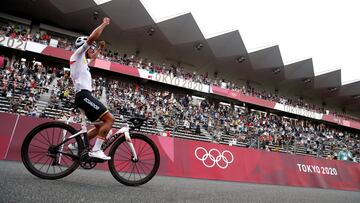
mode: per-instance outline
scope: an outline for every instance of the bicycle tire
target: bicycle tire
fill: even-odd
[[[79,159],[72,159],[73,163],[66,170],[62,171],[59,163],[58,167],[62,172],[55,174],[55,168],[53,168],[54,174],[45,173],[35,167],[35,166],[30,159],[29,152],[29,148],[32,142],[37,137],[34,137],[40,133],[43,139],[45,137],[41,133],[42,131],[47,130],[52,128],[54,133],[56,128],[62,129],[71,134],[75,134],[77,131],[73,127],[62,122],[47,122],[36,127],[28,133],[23,142],[21,149],[21,155],[22,161],[27,170],[34,175],[40,178],[45,179],[58,179],[67,176],[73,172],[79,165]],[[80,136],[76,136],[75,139],[77,143],[78,147],[78,152],[77,150],[78,156],[82,152],[84,148],[82,140]],[[47,138],[49,138],[48,135],[48,131],[46,131]],[[39,143],[42,143],[48,144],[45,141]],[[65,157],[62,161],[65,162]],[[41,151],[36,153],[42,153]],[[60,143],[59,141],[56,145]],[[54,139],[53,137],[50,139]],[[49,163],[51,163],[51,159]],[[61,132],[60,135],[61,137]]]
[[[146,183],[152,179],[154,177],[158,170],[160,163],[160,157],[158,149],[154,142],[149,138],[144,135],[136,133],[132,133],[131,136],[132,142],[133,140],[134,145],[136,145],[136,140],[140,140],[149,145],[149,146],[154,154],[154,163],[152,168],[149,174],[148,174],[143,178],[139,180],[135,181],[137,180],[132,181],[125,178],[121,175],[119,173],[116,169],[115,163],[116,159],[115,158],[115,154],[117,150],[122,144],[126,144],[125,136],[123,136],[116,141],[112,146],[109,153],[109,156],[111,156],[111,160],[109,161],[108,162],[109,169],[114,178],[120,182],[121,183],[128,186],[138,186]],[[141,161],[141,157],[140,159],[141,154],[138,154],[139,158],[139,161]],[[135,148],[138,146],[134,146]],[[139,153],[139,151],[136,152]]]

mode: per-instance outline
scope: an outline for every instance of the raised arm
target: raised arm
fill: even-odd
[[[102,24],[97,27],[90,35],[87,40],[87,44],[91,45],[91,44],[99,38],[103,31],[106,26],[110,24],[110,19],[106,17],[103,20]]]
[[[100,41],[97,50],[95,50],[95,52],[91,54],[92,53],[88,53],[89,57],[89,58],[93,60],[97,58],[98,54],[103,50],[105,46],[105,42],[104,41]]]

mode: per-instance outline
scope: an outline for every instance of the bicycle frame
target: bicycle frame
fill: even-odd
[[[65,129],[63,133],[62,142],[60,143],[56,146],[54,148],[60,149],[60,156],[58,160],[60,162],[62,154],[67,155],[73,158],[78,158],[78,156],[71,154],[62,152],[65,143],[70,140],[78,136],[82,135],[82,139],[86,150],[90,147],[89,140],[87,134],[87,127],[85,115],[84,111],[81,109],[79,109],[81,113],[81,120],[82,118],[81,126],[81,130],[73,135],[72,135],[67,138],[66,137],[66,133]],[[124,126],[114,133],[111,134],[109,139],[103,144],[102,149],[104,151],[116,141],[123,134],[124,134],[126,141],[126,142],[129,146],[133,157],[132,158],[135,162],[138,158],[135,149],[130,136],[130,128],[128,124],[124,122]],[[93,125],[100,124],[103,122],[93,122],[88,125]],[[69,124],[68,120],[66,123]]]

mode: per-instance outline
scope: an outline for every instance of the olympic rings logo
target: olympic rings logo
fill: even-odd
[[[197,147],[195,151],[195,157],[203,163],[205,167],[211,168],[215,166],[215,164],[222,169],[224,169],[228,167],[228,165],[234,161],[234,159],[233,155],[230,151],[226,150],[221,153],[219,150],[213,148],[208,151],[205,148],[201,147]],[[206,160],[210,159],[209,160],[209,161]]]

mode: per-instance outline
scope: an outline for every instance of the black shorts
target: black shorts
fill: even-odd
[[[94,97],[92,95],[90,91],[86,90],[81,90],[80,92],[76,93],[75,98],[75,103],[77,107],[82,109],[85,113],[86,117],[92,122],[99,120],[108,112],[108,109],[98,100]]]

